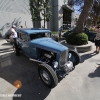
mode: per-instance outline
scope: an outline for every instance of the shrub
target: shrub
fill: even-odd
[[[66,38],[67,43],[74,45],[84,45],[88,43],[88,36],[84,33],[79,33],[77,34],[73,33],[69,33],[67,37]]]

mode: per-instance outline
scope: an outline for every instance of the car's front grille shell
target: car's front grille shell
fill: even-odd
[[[68,58],[68,50],[66,50],[62,52],[60,56],[60,66],[62,66],[67,62]]]

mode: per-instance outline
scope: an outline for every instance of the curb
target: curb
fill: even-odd
[[[88,52],[88,51],[92,50],[93,43],[89,41],[88,40],[88,44],[79,46],[75,45],[73,45],[67,44],[66,40],[64,40],[60,41],[61,44],[68,47],[69,49],[73,49],[78,51],[80,53]]]

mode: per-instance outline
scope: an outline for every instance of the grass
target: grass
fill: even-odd
[[[58,34],[58,32],[56,31],[52,31],[51,34]]]
[[[62,32],[66,32],[68,30],[62,30]]]
[[[51,34],[58,34],[58,31],[52,31]],[[66,32],[68,30],[62,30],[62,32]]]

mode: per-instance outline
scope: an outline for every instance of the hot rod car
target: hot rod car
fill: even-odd
[[[73,70],[78,63],[79,65],[80,59],[80,55],[79,57],[78,53],[73,50],[70,50],[65,46],[57,42],[51,38],[51,31],[46,29],[38,29],[32,28],[28,28],[26,29],[17,29],[18,36],[16,45],[14,42],[13,48],[16,55],[19,56],[20,54],[20,50],[27,56],[29,57],[29,60],[37,62],[39,64],[38,68],[38,72],[41,79],[47,86],[51,88],[55,87],[58,83],[58,77],[64,78],[67,74]]]

